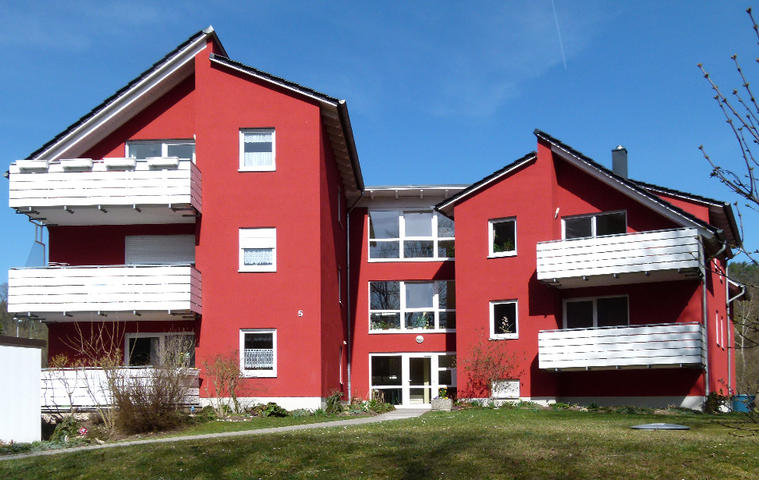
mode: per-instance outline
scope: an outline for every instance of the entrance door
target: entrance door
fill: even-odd
[[[428,356],[424,357],[408,357],[408,377],[404,394],[408,404],[413,406],[422,405],[427,405],[431,404],[432,392],[431,365],[431,357]]]

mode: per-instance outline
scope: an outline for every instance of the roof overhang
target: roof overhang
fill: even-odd
[[[201,32],[176,51],[155,65],[132,84],[81,119],[35,153],[29,158],[52,160],[78,157],[104,139],[127,121],[194,73],[194,57],[206,48],[209,36],[214,34],[211,27]]]
[[[222,56],[211,54],[210,59],[211,63],[227,68],[262,82],[316,102],[319,106],[323,125],[332,149],[340,176],[346,189],[345,193],[348,198],[357,198],[364,187],[362,176],[346,101],[337,99],[308,88],[245,65]]]

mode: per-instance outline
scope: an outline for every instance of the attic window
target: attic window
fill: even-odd
[[[244,129],[240,130],[240,154],[239,171],[276,171],[275,158],[275,130],[272,128],[263,128],[261,129]]]
[[[619,211],[617,212],[606,212],[594,214],[566,217],[562,219],[563,225],[563,238],[566,239],[596,237],[626,233],[626,211]]]

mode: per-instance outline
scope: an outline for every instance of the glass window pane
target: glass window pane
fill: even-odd
[[[441,370],[438,374],[438,384],[442,386],[447,386],[452,384],[452,374],[450,370]]]
[[[517,332],[516,303],[493,304],[493,330],[495,334],[513,334]]]
[[[596,235],[599,236],[606,235],[621,234],[626,232],[626,216],[625,212],[616,212],[618,213],[603,214],[596,216]]]
[[[373,398],[385,403],[389,403],[393,405],[400,405],[402,402],[402,389],[398,388],[383,388],[373,390]]]
[[[167,155],[171,157],[177,157],[183,159],[192,159],[194,155],[195,149],[195,145],[192,143],[183,143],[179,144],[167,144]]]
[[[586,301],[572,301],[566,303],[566,328],[589,328],[593,327],[593,300],[588,300]]]
[[[256,131],[254,132],[244,132],[243,143],[243,167],[271,167],[273,164],[273,131]]]
[[[455,309],[455,281],[439,281],[435,283],[438,295],[438,308],[443,309]]]
[[[405,284],[406,302],[406,308],[432,308],[433,306],[434,283],[432,282],[416,283],[410,282]]]
[[[387,258],[399,258],[399,241],[370,241],[370,247],[369,256],[374,259]]]
[[[628,325],[628,304],[627,297],[613,297],[609,298],[600,298],[596,300],[597,304],[597,315],[598,327],[613,326]]]
[[[245,333],[245,341],[244,345],[246,349],[250,348],[265,349],[273,349],[273,333]]]
[[[274,253],[272,248],[243,248],[243,259],[244,265],[252,266],[253,265],[273,265]]]
[[[455,258],[455,241],[451,240],[438,241],[438,258]]]
[[[454,221],[447,217],[442,215],[437,214],[438,228],[438,237],[454,237],[455,234],[454,229]]]
[[[373,356],[371,359],[372,381],[372,385],[401,385],[402,372],[401,361],[402,356]]]
[[[159,337],[139,337],[137,338],[130,338],[129,343],[129,365],[135,366],[158,365]]]
[[[146,142],[144,143],[128,143],[129,157],[139,159],[143,159],[151,157],[162,157],[162,146],[160,142]]]
[[[439,329],[456,329],[456,312],[439,312]]]
[[[434,256],[434,241],[404,241],[404,258],[426,258]]]
[[[568,218],[564,219],[565,233],[565,239],[592,237],[592,231],[591,227],[592,217],[580,217],[578,218]]]
[[[370,283],[370,310],[400,310],[400,282],[396,281],[374,281]]]
[[[439,368],[456,368],[456,355],[439,355],[438,360]]]
[[[384,312],[380,313],[370,313],[370,330],[384,330],[399,329],[401,328],[400,317],[400,313],[396,312]]]
[[[405,228],[405,237],[432,237],[432,212],[404,212]]]
[[[405,327],[408,329],[434,329],[434,312],[430,311],[428,312],[407,312],[405,315]]]
[[[493,253],[506,252],[511,252],[515,251],[516,245],[515,226],[516,222],[512,220],[508,221],[496,222],[492,223],[493,233]]]
[[[399,212],[395,211],[370,211],[369,214],[370,219],[369,223],[370,227],[370,239],[394,239],[399,238]]]

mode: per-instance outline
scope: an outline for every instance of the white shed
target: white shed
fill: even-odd
[[[4,393],[0,393],[0,441],[7,442],[32,442],[41,440],[41,403],[40,399],[41,351],[46,341],[4,336],[0,336],[0,385],[4,385]]]

